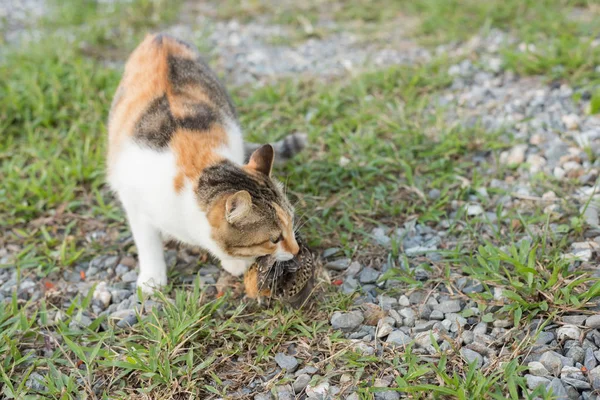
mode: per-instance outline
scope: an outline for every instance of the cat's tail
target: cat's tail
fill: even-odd
[[[270,144],[274,147],[275,159],[275,163],[279,165],[283,164],[302,151],[306,146],[308,142],[308,136],[304,133],[292,133],[277,141]],[[246,162],[247,162],[251,154],[257,149],[263,145],[250,142],[244,142],[244,149],[246,157]]]

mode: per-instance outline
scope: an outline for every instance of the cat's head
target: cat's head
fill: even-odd
[[[274,152],[271,145],[263,145],[252,154],[247,165],[241,168],[229,162],[223,162],[206,169],[202,175],[199,190],[208,190],[208,197],[214,199],[207,214],[210,223],[213,229],[212,236],[224,253],[233,258],[251,259],[266,255],[272,255],[279,261],[291,260],[300,250],[294,234],[294,210],[285,195],[282,184],[270,176],[274,158]]]

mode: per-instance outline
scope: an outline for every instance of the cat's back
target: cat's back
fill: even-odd
[[[113,100],[109,116],[109,152],[108,156],[109,174],[125,148],[133,144],[138,148],[158,152],[171,151],[177,161],[177,168],[180,172],[179,182],[186,177],[193,179],[209,164],[216,161],[226,146],[243,147],[235,110],[227,91],[193,46],[166,34],[150,35],[133,51],[126,64],[123,76]],[[243,157],[243,148],[240,154],[233,154],[233,158]]]

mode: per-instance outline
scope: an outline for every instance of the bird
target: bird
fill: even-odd
[[[262,301],[263,298],[276,299],[290,305],[294,308],[299,308],[304,304],[313,291],[314,285],[315,270],[317,266],[317,259],[301,236],[297,235],[296,239],[300,248],[299,252],[293,259],[279,263],[270,255],[259,257],[249,268],[244,277],[244,284],[247,297]]]

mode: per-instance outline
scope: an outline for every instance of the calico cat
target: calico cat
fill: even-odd
[[[126,64],[124,74],[118,87],[110,110],[108,128],[108,181],[124,206],[138,252],[140,269],[138,284],[147,294],[167,283],[166,267],[163,251],[163,238],[169,238],[207,250],[220,260],[222,267],[232,275],[239,276],[260,256],[271,255],[280,261],[291,260],[300,250],[294,234],[294,211],[283,191],[283,185],[270,176],[275,155],[272,145],[244,144],[235,109],[227,92],[214,73],[191,45],[165,34],[150,35],[134,50]],[[273,146],[286,158],[291,157],[305,145],[305,138],[301,135],[291,135]],[[245,147],[255,149],[248,160],[245,156]]]

